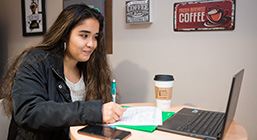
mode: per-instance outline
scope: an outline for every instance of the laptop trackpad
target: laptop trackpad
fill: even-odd
[[[180,126],[182,126],[192,119],[194,118],[195,114],[189,113],[190,114],[184,113],[181,113],[177,114],[169,119],[162,124],[164,125],[159,127],[162,127],[170,129],[175,129]]]

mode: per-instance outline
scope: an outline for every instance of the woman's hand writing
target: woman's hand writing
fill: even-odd
[[[114,102],[109,102],[104,104],[103,103],[102,113],[103,111],[102,115],[103,113],[103,122],[106,123],[113,123],[121,119],[123,115],[123,114],[126,110],[126,108],[122,108],[122,106]]]

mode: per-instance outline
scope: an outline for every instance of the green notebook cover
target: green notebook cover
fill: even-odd
[[[155,126],[137,126],[123,125],[116,125],[114,126],[120,127],[132,129],[142,131],[151,133],[155,130],[157,126],[153,125]],[[166,120],[172,116],[172,115],[176,113],[174,112],[170,112],[162,111],[162,122],[166,121]],[[124,106],[122,107],[126,107],[128,106]]]

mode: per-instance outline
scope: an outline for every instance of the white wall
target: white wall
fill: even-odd
[[[257,30],[256,26],[257,20],[255,9],[257,1],[253,0],[236,0],[236,23],[234,31],[196,32],[173,32],[173,4],[179,0],[154,0],[154,21],[152,24],[132,25],[125,24],[125,0],[113,0],[113,54],[109,56],[117,83],[121,103],[138,102],[155,102],[153,76],[158,73],[174,74],[175,78],[175,82],[173,98],[173,103],[178,104],[182,104],[224,111],[226,104],[233,74],[237,72],[242,68],[245,68],[245,73],[235,119],[247,129],[250,140],[257,139],[256,129],[257,129],[256,123],[257,114],[255,111],[257,95],[257,84],[256,80],[257,76],[257,66],[256,62],[257,58]],[[20,51],[32,44],[41,40],[41,37],[22,37],[21,10],[20,1],[12,0],[3,0],[8,15],[9,27],[8,54],[10,58],[15,55]],[[48,29],[62,9],[62,0],[46,0],[47,27]]]
[[[249,139],[257,139],[257,135],[255,132],[257,128],[256,123],[257,113],[255,112],[257,105],[256,98],[257,84],[256,80],[257,76],[257,66],[256,62],[257,58],[257,30],[256,26],[257,20],[255,9],[257,1],[252,0],[236,1],[236,13],[235,30],[231,31],[186,32],[173,32],[173,5],[178,0],[154,0],[154,21],[152,24],[130,25],[125,23],[125,0],[113,0],[113,55],[110,55],[110,61],[112,64],[117,83],[121,103],[138,102],[155,102],[153,76],[158,73],[174,74],[175,78],[173,97],[173,103],[201,107],[221,111],[225,111],[227,101],[233,74],[245,67],[245,73],[235,119],[247,129],[249,135]]]

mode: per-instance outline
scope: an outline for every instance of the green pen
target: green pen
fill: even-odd
[[[116,82],[114,78],[111,85],[111,92],[112,98],[112,102],[116,102]]]

